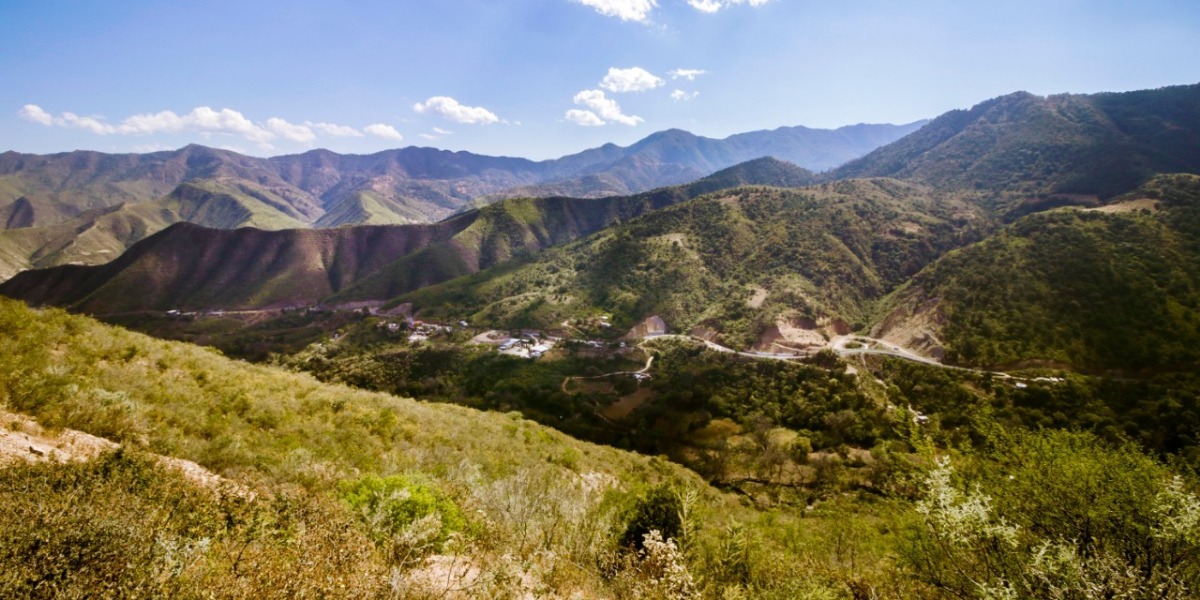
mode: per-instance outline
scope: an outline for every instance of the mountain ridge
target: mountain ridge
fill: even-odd
[[[0,280],[20,270],[60,264],[34,258],[30,240],[62,237],[63,225],[84,226],[95,210],[126,204],[150,204],[173,213],[143,224],[158,229],[177,220],[226,229],[247,226],[274,229],[433,222],[504,198],[566,196],[589,198],[632,195],[664,186],[685,184],[740,162],[770,155],[793,160],[847,160],[919,126],[919,122],[906,125],[858,125],[836,130],[820,130],[796,127],[734,135],[719,141],[676,130],[661,131],[625,148],[610,144],[551,160],[536,161],[513,157],[496,157],[414,146],[364,155],[340,154],[323,149],[262,159],[194,144],[172,151],[138,154],[109,154],[87,151],[40,155],[0,152],[0,238]],[[100,263],[101,251],[120,249],[107,242],[102,246],[81,249],[69,262]],[[125,238],[125,249],[145,236]]]
[[[586,235],[611,225],[720,187],[723,181],[733,186],[750,181],[768,183],[812,176],[806,171],[769,158],[714,174],[715,179],[628,196],[595,199],[533,198],[507,200],[451,217],[436,224],[366,225],[328,229],[297,229],[268,231],[252,228],[210,229],[181,221],[143,240],[112,262],[93,266],[66,265],[22,272],[0,285],[0,293],[20,297],[32,303],[69,306],[80,311],[101,314],[147,310],[223,308],[258,308],[311,305],[332,296],[342,300],[384,300],[419,287],[458,277],[524,254]],[[148,293],[131,294],[134,289]]]
[[[1034,95],[1024,91],[993,98],[966,109],[947,112],[912,134],[822,175],[827,180],[866,177],[894,177],[911,179],[946,189],[986,190],[994,197],[990,202],[1001,210],[1013,208],[1003,193],[1026,199],[1058,194],[1092,195],[1104,199],[1131,191],[1157,173],[1200,173],[1200,83],[1121,93]]]

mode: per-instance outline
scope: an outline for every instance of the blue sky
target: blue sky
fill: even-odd
[[[1131,90],[1200,82],[1200,1],[1010,0],[1006,2],[858,0],[411,0],[335,2],[266,2],[183,0],[170,2],[3,0],[0,11],[0,150],[45,153],[82,149],[123,152],[170,149],[194,142],[261,156],[302,152],[317,147],[360,154],[413,144],[496,155],[550,158],[611,142],[627,145],[655,131],[676,127],[712,137],[792,125],[828,128],[863,122],[910,122],[1021,89],[1040,94]]]

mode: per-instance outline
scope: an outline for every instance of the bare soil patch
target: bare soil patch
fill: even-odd
[[[756,309],[760,308],[768,296],[769,294],[767,290],[761,287],[755,286],[751,287],[752,293],[751,297],[747,302],[747,306],[750,308]]]
[[[119,445],[112,441],[80,431],[68,429],[56,430],[47,430],[30,417],[6,411],[0,410],[0,467],[21,462],[29,463],[50,461],[63,462],[92,460],[104,452],[114,449]],[[215,489],[227,481],[192,461],[159,455],[158,459],[161,464],[180,471],[190,480],[204,487]]]
[[[1159,201],[1149,198],[1143,198],[1134,200],[1116,203],[1085,210],[1090,211],[1113,214],[1131,212],[1141,210],[1147,210],[1153,212],[1157,211],[1159,207]]]
[[[601,415],[610,420],[618,420],[624,418],[653,397],[653,392],[648,388],[640,388],[632,394],[623,397],[602,411]]]

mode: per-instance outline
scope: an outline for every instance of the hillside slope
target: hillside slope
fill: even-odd
[[[0,465],[0,497],[4,499],[0,591],[5,597],[23,597],[51,589],[74,596],[133,590],[169,597],[200,597],[194,590],[223,595],[365,597],[444,593],[472,582],[487,596],[520,592],[524,586],[610,596],[597,565],[624,532],[626,522],[610,503],[619,499],[631,504],[648,485],[663,481],[695,492],[696,507],[733,517],[737,509],[687,470],[665,461],[579,441],[514,415],[484,412],[322,384],[307,376],[233,361],[200,347],[155,340],[58,311],[33,311],[16,302],[0,299],[0,403],[51,428],[71,428],[122,443],[123,449],[84,464]],[[145,457],[147,452],[193,461],[228,480],[205,489]],[[369,494],[372,485],[403,495],[364,507],[348,490]],[[429,521],[411,523],[432,513],[442,537],[429,535]],[[444,543],[451,532],[460,543]]]
[[[1028,362],[1055,364],[1084,369],[1195,369],[1200,359],[1200,177],[1189,175],[1158,176],[1138,190],[1102,208],[1089,210],[1062,209],[1025,217],[986,240],[945,256],[913,279],[889,301],[890,308],[874,329],[876,335],[964,364],[991,366]]]
[[[1027,198],[1058,194],[1096,195],[1105,198],[1132,190],[1157,173],[1200,173],[1200,84],[1122,93],[1041,97],[1021,92],[982,102],[968,110],[951,111],[934,120],[920,130],[828,173],[828,178],[881,177],[907,178],[944,188],[973,189],[1014,193]]]
[[[51,304],[96,314],[149,310],[220,308],[254,308],[314,304],[320,301],[384,300],[419,287],[465,275],[512,258],[587,235],[613,224],[683,200],[711,188],[743,181],[787,183],[810,176],[805,170],[773,160],[762,160],[686,186],[662,189],[634,196],[599,199],[546,198],[509,200],[456,216],[434,225],[366,226],[321,230],[296,229],[270,232],[248,229],[217,231],[179,224],[138,244],[112,263],[90,267],[64,266],[49,270],[24,272],[0,285],[0,293],[38,304]],[[186,195],[173,205],[174,220],[186,210],[206,211],[206,218],[244,218],[248,207],[261,206],[266,217],[278,216],[267,203],[206,201],[189,210]],[[186,183],[180,189],[196,189],[204,200],[226,197]]]
[[[837,182],[803,189],[747,187],[717,192],[649,214],[533,258],[525,264],[512,263],[400,297],[431,318],[470,318],[477,324],[514,327],[557,327],[563,319],[608,313],[616,326],[627,327],[650,315],[660,315],[674,331],[701,325],[723,335],[730,344],[750,346],[777,318],[861,322],[878,299],[942,253],[980,235],[989,225],[976,209],[951,197],[938,196],[928,189],[891,180]]]
[[[23,272],[0,286],[0,293],[21,298],[36,304],[57,304],[97,315],[144,310],[236,308],[308,305],[387,263],[453,234],[460,221],[441,224],[394,227],[372,226],[318,230],[265,231],[249,228],[234,230],[208,229],[182,222],[140,242],[111,263],[95,266],[63,266],[45,270]]]

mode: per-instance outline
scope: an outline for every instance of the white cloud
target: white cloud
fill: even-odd
[[[53,123],[53,117],[39,106],[32,104],[26,104],[18,112],[19,116],[27,120],[48,126]]]
[[[436,134],[441,135],[452,135],[454,132],[437,127],[433,127],[432,129]]]
[[[567,120],[582,126],[588,127],[593,126],[602,126],[606,123],[594,113],[588,110],[571,109],[566,112],[565,117]]]
[[[501,121],[495,114],[483,107],[472,107],[463,105],[453,98],[442,96],[430,97],[426,102],[415,104],[413,108],[419,113],[430,113],[439,115],[448,120],[465,124],[489,124]]]
[[[55,119],[55,124],[63,123],[67,126],[83,129],[92,133],[100,135],[104,135],[118,132],[116,127],[105,123],[95,117],[79,116],[71,112],[65,112],[57,119]]]
[[[56,118],[34,105],[26,105],[20,112],[22,117],[46,125],[77,128],[99,135],[148,135],[160,133],[177,133],[185,131],[195,131],[204,134],[220,133],[238,135],[265,146],[280,133],[254,123],[238,112],[230,109],[215,110],[202,106],[182,116],[171,111],[134,115],[117,124],[111,124],[98,117],[80,116],[71,112],[64,112]],[[281,119],[268,120],[268,128],[272,125],[290,139],[307,137],[294,126]]]
[[[316,122],[306,121],[303,125],[317,130],[327,135],[338,137],[364,137],[363,133],[352,127],[324,122]]]
[[[665,84],[664,80],[639,67],[633,67],[628,69],[610,68],[607,74],[600,83],[600,87],[614,93],[641,92],[653,89]]]
[[[707,74],[706,70],[696,69],[675,69],[667,73],[673,79],[677,79],[684,78],[690,81],[694,81],[696,77]]]
[[[301,124],[295,124],[278,117],[268,118],[265,123],[252,121],[239,112],[228,108],[217,110],[204,105],[182,115],[169,110],[133,115],[117,123],[109,123],[103,117],[81,116],[72,112],[64,112],[56,117],[35,104],[27,104],[17,112],[21,118],[44,125],[80,129],[98,135],[120,135],[143,136],[189,132],[198,133],[207,141],[217,134],[238,136],[255,143],[262,149],[271,149],[271,141],[278,139],[309,145],[315,144],[319,134],[336,137],[363,137],[368,134],[394,141],[401,141],[404,137],[390,125],[376,124],[360,130],[345,125],[323,122],[305,121]],[[144,145],[140,147],[150,148],[154,145]]]
[[[599,119],[607,123],[612,122],[633,126],[644,121],[641,117],[625,115],[616,101],[606,97],[602,90],[584,90],[575,95],[573,100],[575,104],[584,106]],[[584,115],[576,115],[576,118],[588,118]],[[572,118],[568,112],[568,119]]]
[[[265,127],[255,124],[239,112],[228,108],[218,111],[206,106],[201,106],[182,116],[168,110],[156,113],[131,116],[115,126],[101,123],[89,117],[78,118],[70,113],[64,113],[62,118],[72,121],[70,125],[92,130],[97,133],[114,133],[126,135],[146,135],[158,133],[175,133],[185,131],[195,131],[239,135],[251,141],[263,144],[275,138],[276,134]]]
[[[695,99],[699,95],[699,91],[687,92],[678,89],[673,91],[670,95],[671,99],[677,101],[689,101]]]
[[[137,153],[149,153],[173,150],[173,148],[162,143],[154,142],[154,143],[134,145],[131,149]]]
[[[363,128],[366,133],[374,136],[399,142],[403,140],[403,136],[392,126],[386,124],[378,123],[369,125]]]
[[[697,10],[708,13],[714,13],[723,8],[736,5],[745,4],[752,6],[760,6],[765,4],[770,0],[688,0],[688,4]]]
[[[267,120],[267,128],[275,134],[295,142],[311,145],[316,140],[316,135],[309,127],[302,125],[292,124],[281,118],[274,117]]]
[[[617,17],[624,21],[646,22],[651,11],[658,5],[656,0],[574,0],[579,3],[593,8],[602,15]]]

